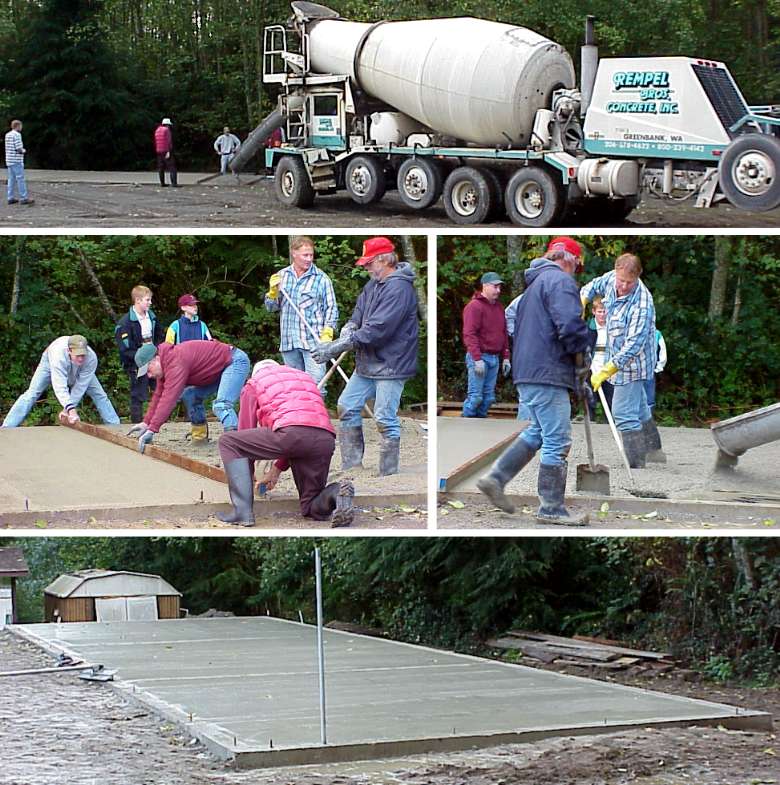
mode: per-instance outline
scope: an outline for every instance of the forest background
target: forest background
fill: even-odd
[[[284,23],[291,14],[288,0],[0,0],[0,114],[6,126],[14,116],[23,119],[29,166],[60,169],[111,169],[132,170],[153,168],[152,131],[164,115],[172,118],[179,167],[191,171],[218,169],[211,144],[227,124],[243,139],[274,106],[276,96],[262,84],[263,26]],[[401,4],[387,0],[333,0],[329,3],[347,19],[368,22],[446,16],[473,16],[529,27],[566,47],[578,68],[585,14],[594,14],[601,56],[684,55],[727,62],[749,105],[780,102],[780,0],[647,0],[641,3],[616,3],[609,0],[527,0],[410,0]]]
[[[82,333],[99,356],[98,377],[121,418],[129,412],[129,380],[120,363],[114,335],[115,322],[131,308],[130,289],[142,283],[153,290],[152,309],[165,328],[181,314],[176,303],[181,294],[194,293],[201,302],[200,313],[215,339],[234,344],[246,351],[252,361],[279,356],[279,315],[265,311],[264,299],[271,273],[289,265],[288,236],[251,236],[131,235],[61,236],[0,236],[0,413],[4,414],[26,388],[46,346],[57,336]],[[315,236],[315,261],[332,279],[340,312],[339,327],[348,320],[368,275],[354,263],[361,253],[363,236]],[[406,382],[402,404],[426,400],[426,270],[427,238],[391,235],[401,259],[411,262],[416,271],[421,320],[418,376]],[[51,392],[46,402],[35,406],[26,421],[28,425],[56,423],[60,406]],[[343,384],[337,376],[328,386],[328,402],[333,408]],[[87,421],[96,421],[97,413],[88,398],[79,413]],[[349,374],[355,364],[352,353],[341,364]]]
[[[668,361],[665,371],[657,376],[657,420],[666,425],[703,425],[780,401],[780,236],[719,236],[676,235],[604,236],[581,235],[577,238],[585,249],[585,272],[576,277],[580,286],[613,268],[616,257],[627,250],[640,256],[644,270],[642,278],[654,297],[657,326],[666,341]],[[504,278],[501,301],[505,307],[524,290],[524,272],[545,250],[550,236],[469,236],[439,236],[437,257],[438,340],[438,395],[441,400],[463,400],[466,391],[465,350],[462,341],[462,310],[478,286],[481,274],[493,270]],[[517,401],[511,381],[502,381],[497,387],[498,401]]]
[[[42,621],[44,587],[57,576],[72,569],[101,568],[139,571],[161,575],[183,593],[182,605],[195,615],[212,608],[241,615],[269,614],[297,620],[299,611],[308,623],[315,621],[313,547],[319,543],[323,562],[325,622],[336,620],[380,629],[394,639],[489,655],[493,653],[485,642],[491,635],[518,628],[555,633],[597,635],[633,642],[644,649],[671,650],[674,656],[716,679],[742,678],[756,685],[776,683],[780,675],[780,538],[674,537],[596,538],[328,538],[318,542],[308,538],[122,538],[28,538],[0,541],[0,546],[13,545],[23,548],[32,576],[18,581],[21,621]]]

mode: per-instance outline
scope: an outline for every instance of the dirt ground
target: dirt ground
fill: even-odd
[[[240,187],[232,176],[219,177],[202,184],[196,182],[207,174],[180,173],[180,189],[159,188],[152,173],[58,172],[27,170],[27,177],[35,204],[29,207],[0,205],[0,226],[13,227],[221,227],[319,227],[355,229],[381,227],[439,228],[452,226],[441,204],[421,213],[406,208],[395,192],[389,192],[379,203],[369,206],[358,205],[342,192],[336,195],[318,198],[312,210],[288,209],[280,206],[274,194],[272,180],[252,175],[243,176]],[[637,228],[683,227],[780,228],[780,209],[764,213],[748,213],[724,204],[712,209],[696,209],[688,202],[669,204],[651,198],[629,216],[625,222],[612,225]],[[489,227],[513,228],[513,224],[505,219]]]
[[[0,678],[0,749],[4,750],[0,785],[92,785],[111,781],[136,785],[499,785],[756,785],[780,783],[779,746],[776,733],[733,731],[717,728],[644,729],[601,735],[549,739],[534,743],[500,746],[484,750],[434,754],[378,761],[236,772],[210,756],[202,746],[146,709],[129,702],[107,685],[81,681],[72,674]],[[771,712],[776,719],[780,710],[780,691],[694,684],[674,678],[658,677],[649,682],[636,676],[627,683]],[[34,646],[0,631],[0,671],[51,666],[53,661]]]

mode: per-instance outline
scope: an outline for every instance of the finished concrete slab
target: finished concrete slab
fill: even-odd
[[[332,630],[325,630],[327,745],[320,744],[316,632],[312,626],[265,617],[134,622],[17,625],[11,629],[53,652],[63,652],[118,670],[118,687],[168,718],[178,721],[220,756],[245,766],[292,765],[470,748],[558,735],[604,732],[629,727],[659,724],[716,724],[731,727],[771,727],[770,716],[729,706],[632,688]]]
[[[194,504],[200,502],[223,503],[228,499],[225,485],[65,427],[45,426],[0,429],[0,513],[7,512],[66,510],[85,509],[130,508],[160,505]]]

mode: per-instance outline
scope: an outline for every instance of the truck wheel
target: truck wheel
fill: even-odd
[[[442,172],[437,164],[425,158],[411,158],[405,160],[399,168],[397,179],[398,192],[403,203],[410,208],[420,210],[429,207],[438,200],[442,192]]]
[[[780,206],[780,139],[764,134],[752,133],[738,137],[732,141],[722,154],[718,167],[720,188],[730,203],[739,208],[751,211],[767,211]]]
[[[485,168],[481,170],[486,177],[492,193],[493,206],[487,220],[499,220],[505,216],[504,203],[504,189],[497,173],[492,169]]]
[[[367,156],[357,156],[349,161],[345,170],[345,187],[352,200],[359,204],[365,205],[378,201],[384,196],[386,188],[386,175],[382,163],[375,158]]]
[[[508,217],[514,224],[531,227],[546,227],[552,225],[559,219],[565,204],[559,185],[553,176],[544,169],[534,166],[528,166],[519,170],[510,178],[505,191],[505,205]]]
[[[299,157],[287,155],[281,158],[275,169],[274,185],[277,197],[282,204],[291,207],[307,208],[312,206],[315,197],[315,193],[303,162]]]
[[[448,217],[455,223],[461,225],[470,225],[483,223],[489,217],[494,205],[494,200],[491,186],[489,181],[482,171],[471,167],[459,167],[452,171],[445,181],[443,197],[444,205]]]

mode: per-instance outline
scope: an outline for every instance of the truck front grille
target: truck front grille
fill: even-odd
[[[739,92],[736,88],[728,72],[722,68],[693,64],[692,68],[713,108],[727,133],[733,138],[734,134],[728,129],[750,111]]]

